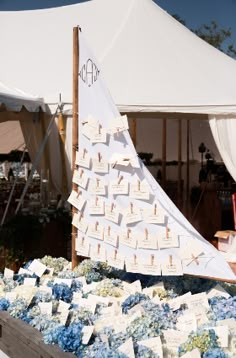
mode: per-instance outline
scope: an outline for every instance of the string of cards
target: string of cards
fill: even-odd
[[[90,116],[85,120],[81,121],[79,129],[79,150],[76,154],[76,168],[73,174],[73,182],[78,185],[78,190],[71,193],[67,201],[79,211],[73,215],[72,223],[78,230],[76,241],[76,250],[78,255],[88,257],[97,261],[107,262],[111,266],[131,272],[155,275],[182,275],[184,265],[199,265],[204,254],[199,242],[181,245],[181,237],[171,227],[170,217],[158,201],[144,175],[138,158],[127,145],[123,133],[129,129],[126,115],[111,119],[108,127],[104,128],[100,121]]]

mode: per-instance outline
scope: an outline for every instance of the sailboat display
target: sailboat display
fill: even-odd
[[[150,275],[177,276],[185,274],[230,281],[235,281],[236,277],[228,264],[217,250],[196,231],[165,193],[137,155],[128,131],[128,121],[126,116],[119,113],[102,79],[102,70],[80,32],[79,37],[79,65],[78,69],[79,89],[78,94],[79,110],[78,147],[76,152],[75,165],[73,176],[73,189],[67,201],[75,208],[72,223],[77,232],[72,247],[78,256],[85,256],[97,261],[106,262],[111,266],[131,272]]]

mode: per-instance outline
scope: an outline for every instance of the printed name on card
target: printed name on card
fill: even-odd
[[[124,179],[123,176],[119,176],[116,180],[112,180],[110,184],[110,193],[113,195],[128,195],[129,193],[129,184],[128,180]]]
[[[72,223],[77,229],[83,233],[86,233],[87,232],[88,224],[86,220],[84,219],[82,211],[81,213],[74,213]]]
[[[179,276],[183,275],[182,263],[181,260],[176,257],[173,257],[173,255],[169,255],[169,257],[165,259],[167,260],[162,260],[161,266],[162,274],[163,275],[169,276],[174,275]]]
[[[135,254],[134,254],[130,257],[126,257],[125,261],[126,269],[127,272],[138,273],[140,273],[142,268],[142,263],[141,265],[140,258]]]
[[[181,332],[176,330],[170,329],[163,331],[164,337],[166,342],[168,342],[168,349],[175,351],[175,352],[177,355],[178,347],[187,340],[188,336],[188,332]]]
[[[204,254],[202,245],[196,241],[190,240],[180,249],[180,255],[182,259],[184,265],[187,266],[191,265],[191,264],[195,265],[199,265],[200,263],[200,256],[202,256]]]
[[[138,244],[138,248],[148,249],[152,249],[156,250],[158,248],[157,241],[157,236],[149,232],[148,228],[145,228],[142,234],[140,231],[137,236]]]
[[[202,292],[202,293],[195,294],[190,296],[186,302],[188,306],[189,309],[194,309],[201,308],[205,307],[203,308],[209,309],[209,305],[207,296],[206,292]]]
[[[124,269],[125,258],[122,254],[121,255],[117,249],[115,249],[112,251],[107,252],[107,261],[109,265],[122,270]]]
[[[126,224],[130,224],[138,222],[142,220],[141,212],[139,208],[134,206],[134,205],[131,201],[128,208],[129,209],[124,210],[124,219],[126,223]]]
[[[86,236],[80,235],[76,238],[75,246],[75,250],[76,250],[78,255],[85,256],[89,256],[90,244],[88,240],[84,237]]]
[[[179,247],[179,237],[167,227],[166,228],[165,232],[158,235],[158,245],[159,249],[162,249]]]
[[[98,153],[97,158],[92,158],[92,168],[94,172],[98,173],[105,174],[109,172],[109,164],[107,160],[103,158],[102,157],[101,153]]]
[[[127,230],[119,235],[119,244],[125,245],[134,249],[136,249],[137,245],[137,241],[135,236],[133,235],[133,231],[129,228],[127,228]]]
[[[150,254],[146,259],[145,261],[143,258],[142,263],[142,268],[141,273],[145,274],[154,275],[161,275],[161,267],[160,263],[156,258],[154,254]]]
[[[90,198],[88,205],[89,207],[89,214],[92,215],[104,215],[105,213],[105,202],[101,197],[97,196]]]
[[[73,190],[72,191],[68,199],[67,200],[68,202],[80,211],[82,210],[86,202],[86,201],[82,196],[82,191],[80,190],[77,192]]]
[[[137,182],[131,183],[130,184],[130,198],[134,199],[145,200],[149,200],[150,196],[150,188],[146,180],[141,181],[139,180],[135,181]]]
[[[36,283],[36,278],[29,278],[25,277],[24,280],[24,284],[25,286],[29,286],[34,287]]]
[[[84,171],[84,169],[82,168],[78,170],[74,170],[73,178],[72,179],[73,183],[74,183],[85,189],[87,188],[88,180],[89,180],[88,177]]]
[[[156,338],[152,338],[136,342],[139,344],[137,345],[141,345],[150,348],[153,352],[154,353],[158,354],[159,358],[163,358],[163,353],[162,342],[160,338],[161,337],[154,337]]]
[[[123,116],[118,117],[111,120],[110,125],[110,129],[112,134],[117,134],[117,135],[122,132],[128,130],[129,128],[128,122],[127,115],[123,115]]]
[[[97,243],[97,244],[91,246],[90,251],[90,256],[92,260],[101,262],[105,262],[106,260],[106,251],[102,244],[101,243]]]
[[[90,179],[90,184],[88,189],[90,194],[97,195],[102,195],[102,196],[106,195],[106,182],[101,178],[97,177],[91,180]]]
[[[186,314],[185,312],[183,315],[183,316],[178,317],[176,326],[178,330],[183,331],[191,332],[192,331],[196,331],[197,327],[197,322],[196,317],[194,313],[189,312],[189,309]]]
[[[115,247],[117,247],[118,241],[118,237],[117,233],[112,230],[110,226],[109,226],[105,229],[104,230],[104,242]]]
[[[116,204],[113,202],[105,206],[105,219],[106,219],[117,224],[118,224],[120,213],[118,209]]]
[[[103,240],[104,227],[102,225],[101,226],[97,220],[95,223],[93,223],[89,224],[88,229],[87,235],[91,237],[99,240]]]
[[[165,212],[157,202],[155,202],[152,206],[151,208],[147,208],[143,210],[143,214],[144,220],[145,222],[151,224],[164,224],[165,220]]]
[[[88,150],[84,148],[83,150],[78,152],[77,150],[76,154],[76,158],[75,163],[76,165],[81,166],[88,169],[90,168],[90,159],[91,159],[88,153]]]
[[[105,128],[102,128],[102,126],[100,123],[96,128],[91,131],[90,140],[93,144],[98,143],[106,143],[107,141],[107,132]]]

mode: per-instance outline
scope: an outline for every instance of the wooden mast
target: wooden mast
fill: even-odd
[[[76,151],[78,150],[78,122],[79,118],[78,114],[79,108],[78,98],[79,92],[78,76],[79,68],[79,36],[78,27],[74,27],[73,30],[73,107],[72,130],[72,172],[75,168]],[[75,247],[76,243],[77,230],[72,224],[71,252],[72,270],[79,264],[79,259],[76,253]],[[76,191],[78,190],[76,183],[72,183],[72,189]],[[74,207],[72,207],[72,217],[78,210]]]
[[[177,197],[178,207],[180,210],[182,202],[182,121],[180,118],[178,121],[178,178],[177,193]]]
[[[161,184],[163,189],[165,190],[166,188],[166,142],[167,132],[166,123],[166,119],[165,117],[162,121],[162,179]]]

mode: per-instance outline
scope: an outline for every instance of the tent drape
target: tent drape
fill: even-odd
[[[236,143],[235,139],[236,127],[236,115],[222,115],[220,116],[209,116],[209,120],[210,126],[214,139],[219,151],[222,158],[229,172],[236,182]]]

